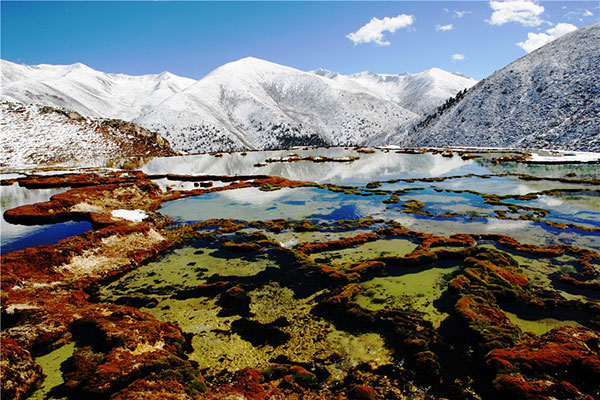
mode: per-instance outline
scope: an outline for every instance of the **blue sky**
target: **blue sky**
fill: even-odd
[[[419,72],[434,66],[481,79],[555,36],[600,20],[598,2],[561,1],[541,2],[517,0],[508,5],[491,1],[407,2],[157,2],[19,2],[2,0],[1,5],[1,59],[26,64],[68,64],[80,62],[100,71],[138,75],[168,71],[178,75],[198,79],[225,63],[249,56],[260,58],[304,70],[324,68],[343,73],[351,73],[369,70],[379,73]]]

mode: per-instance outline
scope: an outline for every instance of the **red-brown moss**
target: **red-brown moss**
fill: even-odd
[[[372,388],[368,386],[358,384],[353,386],[350,390],[350,399],[357,400],[374,400],[378,398],[376,391]]]
[[[2,359],[0,366],[1,395],[3,399],[24,399],[36,389],[40,386],[44,376],[41,366],[34,361],[29,352],[22,348],[13,340],[3,337],[0,344]]]
[[[598,332],[586,329],[569,327],[562,327],[551,331],[545,335],[525,340],[513,347],[502,349],[494,349],[486,356],[487,362],[498,374],[494,382],[495,387],[500,393],[520,396],[520,398],[548,399],[552,398],[567,399],[589,399],[593,398],[591,390],[600,379],[600,361],[597,350],[599,339]],[[582,386],[580,382],[587,382],[591,384]]]
[[[343,249],[366,243],[367,242],[377,240],[379,236],[373,233],[367,233],[339,240],[324,242],[298,243],[297,250],[307,254],[337,249]]]

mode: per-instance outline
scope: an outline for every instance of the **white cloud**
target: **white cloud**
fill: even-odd
[[[565,23],[559,23],[554,27],[549,29],[544,33],[528,33],[528,38],[526,41],[517,43],[518,46],[524,49],[528,53],[568,33],[573,31],[577,29],[577,27],[571,24]]]
[[[455,61],[463,61],[465,58],[466,57],[462,54],[457,53],[452,55],[452,60]]]
[[[510,22],[518,22],[525,26],[539,26],[545,21],[540,18],[540,15],[545,11],[544,7],[528,0],[511,0],[507,1],[490,1],[490,6],[494,11],[490,19],[485,21],[490,24],[500,26]]]
[[[439,25],[439,23],[436,27],[436,31],[449,31],[454,29],[454,28],[453,24],[443,25]]]
[[[468,14],[471,14],[472,12],[473,11],[459,10],[451,10],[447,8],[443,8],[443,10],[447,13],[452,13],[453,18],[461,18]]]
[[[355,32],[348,34],[346,37],[353,41],[355,45],[357,44],[374,42],[381,46],[385,46],[390,45],[390,42],[384,40],[383,33],[387,31],[393,33],[397,30],[412,25],[414,21],[414,16],[405,14],[401,14],[395,17],[384,17],[383,19],[373,18],[365,25]]]
[[[464,16],[468,14],[471,14],[471,11],[465,11],[453,10],[454,16],[454,17],[458,18],[462,18]]]
[[[565,13],[564,17],[568,18],[569,19],[578,18],[581,22],[582,20],[581,16],[582,17],[589,17],[594,15],[592,12],[587,9],[577,9],[572,11]]]

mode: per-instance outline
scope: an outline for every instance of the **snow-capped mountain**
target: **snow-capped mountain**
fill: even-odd
[[[376,74],[369,71],[348,75],[343,75],[323,69],[322,68],[311,72],[346,84],[355,83],[359,87],[368,89],[374,96],[392,101],[417,114],[424,115],[433,111],[445,101],[459,92],[476,84],[478,80],[459,74],[450,72],[437,68],[433,68],[416,74],[405,73],[401,74]]]
[[[212,145],[215,137],[224,136],[228,141],[222,144],[227,148],[273,148],[304,144],[360,144],[370,136],[379,132],[392,130],[415,119],[417,115],[392,101],[374,96],[363,88],[254,58],[246,58],[222,66],[185,90],[173,96],[135,122],[165,134],[168,139],[178,147],[188,151],[199,151]]]
[[[160,132],[176,149],[191,152],[242,149],[260,149],[298,145],[359,144],[410,123],[457,92],[476,83],[472,79],[433,68],[420,74],[379,75],[368,72],[346,76],[321,70],[306,72],[254,58],[246,58],[222,66],[198,81],[165,73],[154,75],[135,76],[101,73],[81,64],[62,66],[43,65],[26,66],[1,61],[2,81],[0,98],[7,101],[47,105],[73,110],[89,117],[115,118],[133,121],[148,129]]]
[[[394,137],[386,139],[388,143],[412,145],[510,147],[515,148],[538,148],[587,151],[600,151],[600,23],[596,23],[563,36],[506,66],[470,89],[463,98],[443,110],[420,121],[412,132],[400,132]]]
[[[165,72],[153,75],[132,76],[121,74],[112,74],[100,72],[79,63],[71,65],[40,65],[30,66],[15,64],[1,59],[1,98],[6,101],[44,105],[71,110],[89,117],[116,118],[126,120],[133,120],[172,96],[196,82],[195,80],[181,77]]]

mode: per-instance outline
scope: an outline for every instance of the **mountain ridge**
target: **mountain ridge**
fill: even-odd
[[[170,156],[179,154],[158,133],[149,131],[131,122],[115,119],[93,119],[87,118],[76,112],[47,106],[0,101],[0,112],[2,116],[2,140],[0,144],[0,168],[20,168],[30,165],[38,165],[54,163],[82,163],[99,159],[110,160],[123,157]]]
[[[453,96],[459,91],[472,86],[478,82],[474,79],[456,73],[450,72],[434,67],[415,74],[408,73],[394,74],[377,74],[370,71],[365,71],[348,75],[344,75],[324,69],[319,69],[311,72],[334,80],[339,79],[351,80],[357,84],[372,90],[374,94],[392,101],[417,114],[426,114],[432,111],[445,100]]]
[[[463,98],[442,111],[428,116],[428,121],[421,119],[411,131],[389,136],[380,142],[395,142],[403,145],[420,146],[461,146],[539,148],[565,150],[600,151],[600,58],[600,23],[595,23],[565,35],[518,59],[478,83],[464,94]]]

